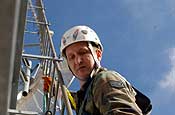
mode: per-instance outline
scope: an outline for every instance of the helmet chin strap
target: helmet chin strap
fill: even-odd
[[[88,42],[88,47],[91,52],[93,58],[95,63],[94,66],[94,67],[91,73],[90,74],[91,79],[92,78],[94,74],[101,66],[100,62],[97,58],[97,55],[94,53],[96,53],[96,49],[94,48],[90,42]]]
[[[95,68],[97,68],[101,67],[100,61],[97,59],[97,55],[94,53],[96,53],[96,49],[94,48],[90,42],[88,42],[88,47],[92,54],[93,58],[95,62]]]

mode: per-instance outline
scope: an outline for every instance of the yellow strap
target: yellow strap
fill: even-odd
[[[72,96],[69,90],[66,88],[66,91],[68,95],[68,97],[73,107],[73,109],[74,107],[76,111],[76,105],[75,101]]]

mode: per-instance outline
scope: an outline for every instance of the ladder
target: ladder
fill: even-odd
[[[54,46],[52,38],[54,32],[49,29],[50,24],[47,20],[45,13],[45,8],[42,0],[28,0],[26,17],[25,21],[25,25],[23,41],[22,54],[20,62],[21,64],[18,81],[18,86],[15,93],[17,93],[16,98],[16,109],[9,109],[8,113],[13,114],[38,115],[54,115],[57,113],[62,113],[61,98],[63,96],[63,101],[66,107],[67,111],[66,110],[67,115],[73,115],[72,111],[67,94],[66,89],[72,82],[74,78],[72,74],[68,70],[68,68],[64,60],[57,56]],[[13,96],[13,91],[12,94]]]

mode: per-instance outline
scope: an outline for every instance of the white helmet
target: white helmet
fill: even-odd
[[[86,26],[81,25],[79,26],[75,26],[70,29],[64,33],[63,38],[62,36],[61,43],[60,52],[62,56],[64,56],[64,52],[65,48],[72,44],[83,41],[92,42],[99,46],[100,46],[101,50],[103,50],[103,47],[98,36],[97,35],[95,31],[90,28]]]

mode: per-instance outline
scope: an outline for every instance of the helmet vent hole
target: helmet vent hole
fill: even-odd
[[[89,32],[87,30],[83,30],[81,31],[83,34],[87,34]]]

